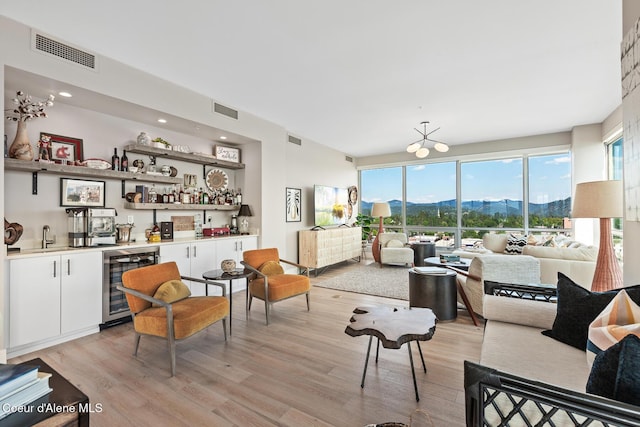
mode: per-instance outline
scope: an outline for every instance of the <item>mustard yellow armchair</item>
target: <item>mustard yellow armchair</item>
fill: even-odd
[[[263,249],[251,250],[243,252],[243,265],[254,273],[249,279],[248,289],[247,316],[251,306],[253,297],[263,300],[265,304],[266,324],[269,325],[269,310],[272,303],[300,295],[306,295],[307,310],[310,310],[310,291],[311,287],[308,268],[299,264],[280,259],[277,247]],[[305,270],[307,275],[293,274],[285,274],[281,263],[292,265]]]
[[[175,341],[189,337],[222,319],[225,342],[227,339],[226,322],[230,309],[224,285],[216,282],[181,276],[175,262],[168,262],[126,271],[122,276],[122,286],[116,287],[124,292],[132,314],[135,335],[133,356],[137,355],[141,335],[149,335],[167,339],[170,353],[171,376],[175,376]],[[189,288],[181,281],[182,279],[200,283],[208,290],[208,285],[218,286],[222,288],[222,296],[209,296],[191,297]]]

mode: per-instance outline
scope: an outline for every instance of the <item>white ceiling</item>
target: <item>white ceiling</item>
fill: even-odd
[[[570,130],[577,125],[602,122],[621,102],[619,46],[622,34],[622,0],[401,0],[261,0],[105,1],[66,0],[34,3],[2,0],[0,13],[64,41],[128,64],[213,98],[219,102],[279,124],[298,137],[307,138],[356,157],[399,152],[421,136],[412,129],[425,120],[432,122],[428,129],[442,128],[431,136],[452,145]]]

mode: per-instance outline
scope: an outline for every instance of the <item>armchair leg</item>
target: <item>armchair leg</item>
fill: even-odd
[[[135,334],[134,341],[134,347],[133,356],[137,358],[137,354],[140,340],[141,336],[140,334],[136,332]]]
[[[227,341],[227,331],[226,322],[226,318],[223,318],[222,320],[222,324],[223,328],[224,336],[225,341]]]
[[[269,305],[270,305],[266,300],[265,302],[265,306],[266,322],[267,327],[269,324]]]
[[[175,341],[173,337],[170,337],[169,341],[170,353],[171,374],[172,378],[174,375],[175,377],[176,354],[175,349]]]
[[[310,311],[310,294],[308,291],[306,294],[307,310]]]

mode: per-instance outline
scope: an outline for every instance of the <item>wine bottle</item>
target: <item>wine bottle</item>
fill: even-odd
[[[114,153],[112,157],[112,160],[111,169],[116,171],[120,170],[120,161],[119,157],[117,153],[117,148],[114,148]]]
[[[120,161],[120,170],[124,172],[128,172],[129,170],[128,163],[128,159],[126,154],[126,150],[123,150],[123,155]]]

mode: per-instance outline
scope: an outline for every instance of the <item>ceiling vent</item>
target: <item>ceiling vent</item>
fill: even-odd
[[[74,47],[33,31],[31,41],[33,50],[53,56],[57,58],[65,60],[92,70],[97,72],[97,57],[93,54]]]
[[[295,137],[291,135],[288,136],[288,141],[293,144],[295,144],[301,146],[302,144],[302,140],[299,138]]]
[[[220,104],[214,102],[214,109],[213,107],[214,112],[218,113],[237,120],[238,118],[238,111]]]
[[[349,156],[345,156],[345,160],[349,162],[353,163],[353,158]]]

